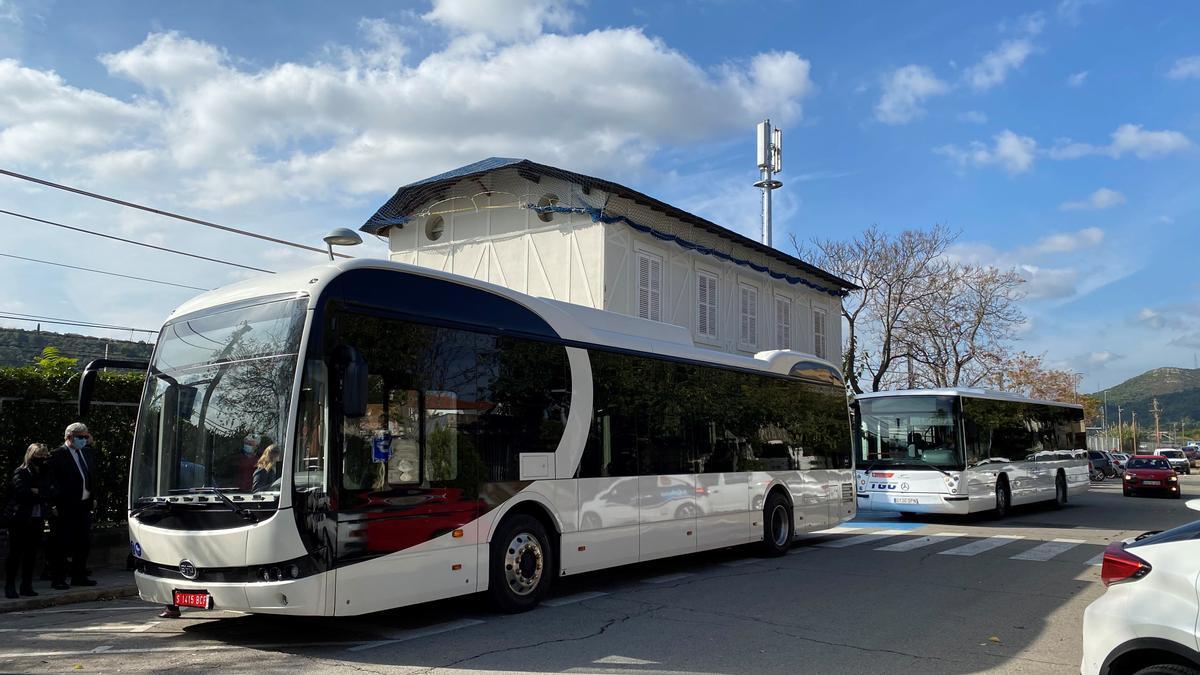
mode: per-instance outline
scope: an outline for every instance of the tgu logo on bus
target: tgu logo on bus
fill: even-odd
[[[870,483],[870,489],[875,490],[894,490],[898,488],[898,483]]]

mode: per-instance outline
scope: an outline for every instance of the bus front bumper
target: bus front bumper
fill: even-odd
[[[326,574],[319,574],[294,580],[270,582],[240,583],[222,583],[192,582],[149,575],[139,571],[134,574],[141,600],[164,605],[174,604],[174,591],[195,592],[207,592],[212,598],[211,609],[263,613],[302,615],[325,615]]]
[[[938,493],[928,493],[906,492],[898,493],[877,491],[857,492],[857,507],[861,510],[867,510],[966,515],[970,512],[967,496]]]

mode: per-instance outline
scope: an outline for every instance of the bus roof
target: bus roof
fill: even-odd
[[[961,388],[916,389],[870,392],[857,395],[857,399],[885,398],[903,396],[957,396],[984,399],[1041,404],[1082,409],[1082,404],[1029,398],[1018,394],[977,388]]]
[[[724,366],[800,377],[842,386],[840,371],[834,365],[813,355],[787,350],[760,351],[752,356],[735,354],[696,346],[687,327],[638,318],[552,299],[527,295],[505,287],[450,273],[382,259],[356,258],[331,262],[312,267],[253,278],[203,293],[187,301],[173,311],[168,321],[230,303],[262,297],[301,293],[316,297],[334,279],[346,272],[357,269],[382,269],[439,279],[484,290],[507,298],[534,312],[549,324],[564,340],[598,346],[639,352]]]

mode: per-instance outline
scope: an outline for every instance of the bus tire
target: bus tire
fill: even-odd
[[[1056,475],[1055,486],[1056,491],[1055,502],[1055,507],[1060,509],[1066,506],[1068,502],[1068,491],[1065,476],[1061,471]]]
[[[494,604],[504,613],[517,613],[527,611],[535,607],[549,590],[555,569],[554,552],[550,544],[550,539],[542,523],[530,515],[518,514],[505,519],[498,528],[490,544],[489,569],[489,593]]]
[[[788,500],[777,491],[773,491],[766,499],[763,511],[763,539],[761,549],[764,556],[773,557],[784,555],[790,547],[794,534],[794,527],[792,507]]]
[[[1002,519],[1008,516],[1011,509],[1011,493],[1006,476],[1002,475],[997,478],[995,494],[996,499],[993,514],[994,519]]]

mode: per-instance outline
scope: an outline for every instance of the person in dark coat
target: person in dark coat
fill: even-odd
[[[256,465],[252,478],[252,492],[258,492],[270,490],[272,486],[279,478],[279,451],[277,445],[271,444],[264,449]]]
[[[46,465],[51,453],[43,443],[33,443],[27,449],[23,462],[14,472],[11,485],[15,511],[9,524],[9,548],[5,568],[5,597],[10,599],[22,596],[38,596],[32,587],[34,561],[41,541],[45,518],[49,511],[49,484]],[[18,593],[16,582],[20,575],[20,587]]]
[[[97,475],[98,466],[91,446],[92,438],[85,424],[77,422],[68,425],[64,433],[64,444],[52,451],[49,462],[50,476],[54,494],[54,505],[58,515],[53,521],[53,589],[63,590],[73,586],[95,586],[97,581],[87,578],[87,560],[90,548],[92,509],[94,504],[93,476]],[[70,585],[66,584],[69,575]]]

